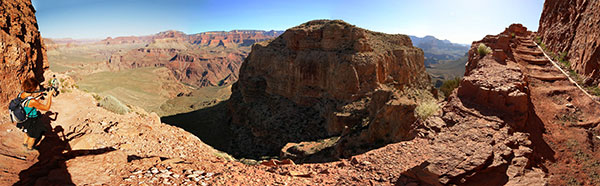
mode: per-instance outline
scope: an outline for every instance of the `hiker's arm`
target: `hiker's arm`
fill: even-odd
[[[50,109],[52,101],[52,97],[54,96],[51,96],[54,92],[52,89],[50,96],[48,96],[46,102],[46,104],[41,104],[39,100],[32,100],[30,104],[31,107],[34,107],[40,110],[44,111],[48,111]]]

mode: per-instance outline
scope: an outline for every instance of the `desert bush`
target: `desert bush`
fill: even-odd
[[[588,92],[589,93],[595,96],[600,96],[600,87],[596,86],[588,86],[590,87],[586,87],[586,89]]]
[[[538,36],[535,38],[535,41],[537,44],[541,44],[542,42],[541,38],[542,37]]]
[[[426,99],[428,100],[424,100],[418,104],[419,105],[415,108],[415,112],[418,118],[424,120],[428,118],[434,114],[439,110],[439,106],[436,100],[434,99]]]
[[[110,95],[108,96],[107,96],[99,102],[99,106],[100,106],[112,112],[119,114],[125,114],[129,112],[130,112],[130,110],[127,106],[122,103],[116,98]]]
[[[479,55],[481,56],[485,56],[493,51],[492,50],[492,49],[484,44],[482,43],[480,43],[477,49]]]
[[[458,88],[458,87],[460,83],[461,79],[460,77],[456,77],[453,79],[447,80],[443,82],[440,88],[440,91],[445,95],[443,96],[447,97],[451,94],[454,89]]]
[[[102,97],[97,94],[93,93],[95,94],[92,94],[93,98],[97,101],[103,100],[102,99]]]
[[[218,152],[213,152],[213,155],[219,158],[223,159],[227,161],[233,161],[237,160],[230,155],[226,153],[221,151],[216,151]]]

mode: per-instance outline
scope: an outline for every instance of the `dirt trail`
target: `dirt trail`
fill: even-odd
[[[558,69],[545,57],[543,52],[534,44],[532,37],[517,37],[517,47],[513,54],[527,76],[527,81],[529,85],[530,97],[536,114],[544,125],[543,138],[555,153],[553,159],[545,163],[549,172],[551,185],[579,184],[590,185],[600,185],[600,163],[600,155],[597,151],[598,135],[598,124],[600,120],[600,105],[578,88]]]

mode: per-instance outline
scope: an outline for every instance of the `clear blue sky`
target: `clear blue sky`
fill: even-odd
[[[468,44],[475,40],[479,40],[487,34],[497,34],[514,22],[522,23],[531,30],[537,30],[538,22],[543,6],[543,0],[335,0],[331,1],[319,0],[296,1],[290,0],[268,0],[252,1],[230,0],[32,0],[37,11],[36,15],[42,36],[52,38],[104,38],[110,36],[148,35],[167,30],[179,30],[189,34],[202,32],[240,29],[283,30],[314,19],[341,19],[358,26],[380,32],[406,34],[420,36],[431,35],[454,42]]]

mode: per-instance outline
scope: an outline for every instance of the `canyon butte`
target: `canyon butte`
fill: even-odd
[[[62,79],[62,93],[55,98],[51,111],[43,114],[42,122],[49,129],[38,150],[28,151],[20,144],[23,135],[4,114],[0,120],[0,185],[321,185],[600,185],[598,143],[600,107],[597,97],[584,91],[591,86],[597,86],[598,40],[600,33],[599,1],[546,1],[538,32],[532,32],[520,24],[511,25],[497,35],[489,35],[471,45],[464,76],[459,85],[447,98],[443,98],[431,87],[429,77],[425,71],[423,51],[413,46],[409,36],[379,33],[363,29],[339,20],[314,20],[289,29],[274,39],[256,42],[241,65],[238,81],[233,84],[231,98],[208,109],[163,119],[134,105],[129,107],[135,111],[119,115],[98,106],[92,94],[79,90],[69,75],[48,70],[46,47],[37,27],[34,8],[28,0],[0,1],[1,75],[0,103],[5,104],[20,91],[20,81],[28,77],[34,77],[42,81],[54,75]],[[171,123],[178,117],[211,124],[204,132],[225,140],[214,148],[206,143],[202,135],[188,132],[204,126]],[[118,56],[110,56],[113,67],[167,64],[162,62],[132,61]],[[556,54],[568,52],[560,61],[569,60],[569,66],[555,64]],[[202,65],[200,58],[181,57],[175,59]],[[153,50],[146,48],[128,52],[133,56]],[[216,109],[221,114],[205,114],[211,109]],[[228,46],[222,39],[216,46]],[[573,72],[583,80],[575,82]],[[565,73],[561,68],[573,70],[571,74]],[[170,38],[159,45],[170,45]],[[106,39],[107,44],[115,43],[114,39]],[[178,35],[168,31],[165,35]],[[155,53],[160,57],[165,51]],[[261,161],[261,156],[271,157]]]

